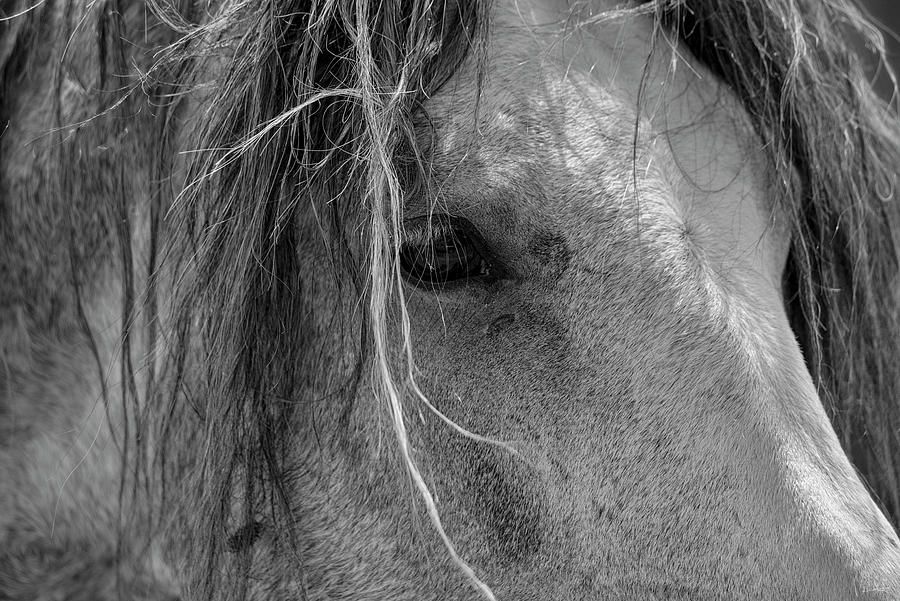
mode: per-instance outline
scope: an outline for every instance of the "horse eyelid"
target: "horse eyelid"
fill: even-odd
[[[442,214],[427,217],[415,218],[407,222],[400,249],[401,269],[407,281],[415,287],[448,290],[474,284],[491,277],[495,270],[495,255],[473,225],[463,218]],[[451,251],[457,254],[452,259]]]

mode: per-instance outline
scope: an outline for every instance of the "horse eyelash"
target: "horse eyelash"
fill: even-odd
[[[442,217],[440,218],[431,218],[412,223],[407,226],[401,236],[400,240],[401,244],[423,245],[427,244],[440,237],[456,236],[455,226],[446,218]]]

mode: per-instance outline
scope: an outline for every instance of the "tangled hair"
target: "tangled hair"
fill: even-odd
[[[123,498],[136,493],[152,500],[147,526],[177,531],[194,565],[187,566],[191,592],[201,598],[246,594],[247,562],[225,570],[222,541],[237,497],[247,525],[262,513],[282,534],[276,544],[304,564],[293,530],[296,517],[285,487],[292,424],[305,420],[310,404],[294,401],[313,379],[331,377],[304,329],[312,320],[300,257],[299,223],[314,216],[329,252],[338,297],[359,299],[359,320],[345,339],[355,341],[353,369],[335,386],[347,400],[371,380],[395,429],[402,454],[439,530],[435,505],[408,451],[398,375],[389,369],[388,299],[403,299],[397,262],[404,194],[427,183],[413,125],[424,101],[467,62],[474,65],[476,95],[486,68],[491,2],[475,0],[308,0],[224,1],[214,6],[188,1],[145,0],[153,25],[146,30],[140,60],[126,60],[127,12],[122,2],[110,0],[65,8],[67,37],[87,18],[96,23],[98,80],[96,112],[77,136],[60,140],[56,187],[79,191],[103,204],[92,208],[100,222],[88,229],[90,242],[73,236],[69,249],[76,297],[94,275],[89,256],[108,245],[123,286],[122,402],[128,416],[122,424]],[[848,38],[861,37],[884,55],[880,35],[844,0],[657,0],[619,11],[622,16],[645,14],[656,19],[657,39],[675,37],[735,92],[746,108],[771,166],[773,194],[791,216],[792,242],[784,283],[786,304],[808,366],[846,451],[896,525],[900,516],[900,348],[897,274],[895,181],[900,158],[897,114],[877,98]],[[122,138],[126,116],[138,115],[130,156],[151,157],[149,203],[138,207],[126,160],[95,159],[81,151],[101,139]],[[91,169],[117,174],[93,190],[82,180]],[[23,62],[8,61],[4,44],[4,93]],[[148,241],[139,243],[133,226],[136,214],[149,222]],[[198,125],[185,135],[185,107],[189,97]],[[40,9],[23,17],[25,29],[39,30]],[[140,346],[153,360],[136,366],[131,353]],[[58,110],[59,126],[87,117]],[[179,139],[191,139],[194,152],[178,155]],[[147,286],[135,271],[137,264],[146,265]],[[63,105],[64,87],[56,82],[56,102]],[[410,358],[408,322],[400,318]],[[163,303],[161,288],[178,292]]]
[[[179,272],[174,317],[176,341],[167,372],[173,376],[156,396],[160,406],[146,411],[159,447],[195,452],[198,445],[169,440],[196,439],[193,429],[200,426],[206,446],[201,458],[158,456],[163,508],[168,503],[165,479],[190,464],[192,493],[177,501],[189,505],[184,513],[201,519],[189,527],[198,536],[187,543],[187,552],[200,559],[194,579],[200,597],[214,597],[228,585],[217,572],[234,489],[243,490],[244,521],[249,524],[263,512],[272,525],[289,533],[283,542],[304,568],[292,532],[292,504],[283,487],[289,428],[310,405],[295,400],[314,374],[326,373],[325,365],[310,363],[311,349],[303,326],[310,321],[297,253],[299,222],[313,213],[328,247],[335,273],[350,274],[350,282],[338,282],[338,294],[369,301],[363,317],[354,378],[337,386],[351,399],[364,369],[371,364],[375,389],[385,399],[404,458],[437,527],[456,562],[489,597],[490,593],[456,554],[440,523],[435,504],[410,455],[399,393],[388,365],[386,307],[393,288],[400,295],[397,257],[403,194],[397,164],[414,165],[415,139],[412,121],[423,100],[452,75],[467,55],[483,63],[488,5],[423,0],[403,3],[333,2],[275,2],[226,5],[206,23],[191,25],[187,15],[156,6],[157,14],[182,35],[160,63],[178,84],[195,91],[209,84],[214,90],[204,102],[203,124],[193,137],[200,148],[187,165],[186,186],[175,201],[169,222],[185,226],[174,232],[177,261],[190,254]],[[199,350],[202,400],[195,406],[182,379],[192,361],[185,351],[193,346]],[[191,406],[200,420],[184,420],[185,404]],[[176,424],[190,424],[190,432],[179,432]],[[214,82],[204,81],[212,69],[218,74]],[[402,315],[408,346],[408,319]]]

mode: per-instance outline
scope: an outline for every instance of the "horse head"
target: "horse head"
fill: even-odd
[[[0,564],[0,590],[12,598],[99,597],[426,599],[900,599],[900,542],[890,521],[900,513],[898,319],[895,182],[900,122],[874,94],[852,50],[852,36],[874,35],[857,12],[837,0],[672,1],[629,4],[540,0],[370,2],[321,2],[36,6],[4,25],[3,60],[2,232],[10,292],[0,293],[5,357],[4,533],[10,550]]]

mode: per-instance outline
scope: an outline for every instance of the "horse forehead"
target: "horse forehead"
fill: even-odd
[[[564,211],[578,215],[628,196],[626,188],[635,172],[643,182],[643,191],[659,192],[642,197],[641,209],[652,219],[673,223],[696,242],[705,255],[731,270],[737,259],[756,270],[778,275],[787,246],[786,221],[771,200],[762,150],[745,111],[736,95],[673,41],[661,38],[654,41],[654,23],[648,16],[619,16],[576,23],[553,3],[516,3],[513,10],[501,5],[493,35],[488,77],[475,127],[461,125],[471,119],[470,104],[459,101],[472,91],[462,86],[449,95],[452,126],[444,122],[438,150],[458,172],[473,148],[470,136],[474,131],[482,159],[473,178],[511,189],[522,189],[522,179],[538,180],[530,187],[536,189],[562,184],[569,188],[573,177],[584,195],[550,196],[552,202],[576,203]],[[524,209],[528,197],[516,194],[517,202]],[[540,205],[548,196],[539,194]]]
[[[472,148],[472,134],[482,148],[501,147],[510,158],[532,155],[536,147],[573,148],[588,160],[598,153],[585,151],[592,145],[607,155],[615,147],[630,157],[633,143],[644,147],[657,146],[657,155],[677,155],[682,173],[702,187],[723,188],[734,179],[736,171],[749,160],[757,168],[762,152],[749,146],[755,138],[742,106],[733,93],[672,40],[654,38],[654,24],[648,16],[632,15],[581,21],[561,11],[555,12],[551,3],[531,1],[502,5],[496,16],[488,74],[475,125],[472,105],[471,73],[460,73],[457,83],[430,100],[429,108],[437,118],[441,154],[462,156]]]
[[[500,9],[492,41],[494,47],[486,96],[496,125],[516,126],[522,132],[565,124],[564,116],[572,116],[572,121],[598,123],[595,133],[611,136],[632,136],[636,118],[642,120],[641,131],[648,135],[669,135],[696,121],[727,120],[744,113],[735,95],[673,39],[657,35],[653,19],[647,15],[611,12],[606,17],[598,11],[550,10],[559,3],[533,1],[525,3],[514,1],[515,11]],[[544,8],[543,12],[525,10],[523,4]]]
[[[586,147],[593,146],[608,158],[614,146],[630,157],[632,144],[669,146],[670,154],[677,154],[685,175],[696,182],[720,189],[731,181],[738,166],[747,163],[748,141],[754,138],[743,109],[734,94],[672,40],[653,40],[654,26],[650,16],[636,15],[590,19],[591,10],[573,15],[558,2],[516,1],[501,4],[496,11],[488,76],[474,125],[471,103],[474,93],[469,73],[461,73],[450,93],[440,93],[429,102],[441,134],[440,153],[452,157],[468,153],[474,133],[483,148],[502,147],[510,158],[528,156],[538,147],[573,148],[586,160],[598,156]],[[758,150],[751,159],[758,163]]]

